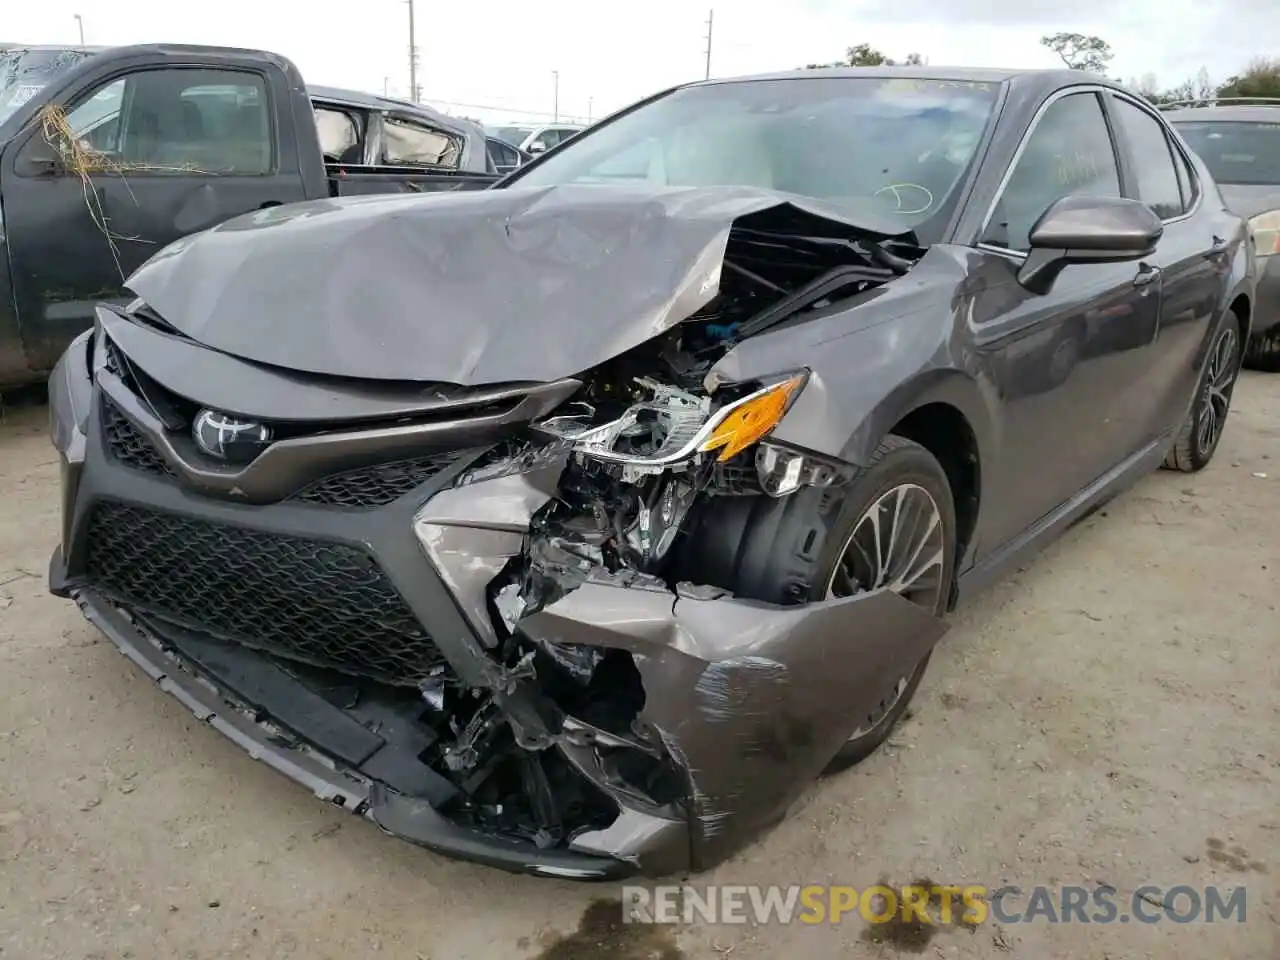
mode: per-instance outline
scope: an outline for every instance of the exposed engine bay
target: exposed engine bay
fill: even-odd
[[[445,724],[432,765],[460,788],[453,815],[464,823],[552,845],[609,823],[617,810],[590,780],[607,782],[660,816],[680,817],[678,805],[689,793],[688,775],[662,735],[641,718],[647,696],[633,656],[627,651],[529,639],[518,624],[592,580],[663,593],[710,598],[740,595],[739,584],[709,580],[706,571],[690,571],[679,547],[700,508],[715,497],[785,496],[805,486],[830,487],[846,480],[846,464],[765,441],[805,385],[806,370],[791,371],[761,384],[708,384],[711,366],[740,341],[871,289],[905,272],[922,252],[910,246],[803,238],[734,230],[720,276],[719,295],[682,325],[586,374],[582,389],[552,415],[496,449],[457,480],[464,487],[549,464],[562,465],[555,494],[533,514],[520,551],[488,585],[488,607],[497,640],[490,653],[503,668],[503,684],[525,703],[516,711],[501,688],[478,699],[442,681],[423,693]],[[566,757],[586,751],[598,766],[585,777],[571,775]]]

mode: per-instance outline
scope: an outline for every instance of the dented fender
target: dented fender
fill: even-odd
[[[669,754],[687,775],[692,858],[696,869],[724,859],[761,828],[777,820],[829,763],[845,740],[895,679],[910,672],[949,628],[945,622],[893,592],[881,591],[799,606],[776,606],[683,587],[676,596],[659,585],[624,585],[603,574],[517,624],[520,631],[534,641],[624,649],[633,655],[647,698],[639,719],[658,735]]]

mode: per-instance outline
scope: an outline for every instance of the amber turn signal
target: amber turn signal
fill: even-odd
[[[730,410],[716,426],[709,437],[702,443],[700,450],[704,452],[719,450],[718,461],[725,462],[756,443],[773,429],[787,411],[793,397],[804,382],[804,376],[797,376],[769,387]]]

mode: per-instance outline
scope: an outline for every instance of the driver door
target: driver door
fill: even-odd
[[[51,368],[69,341],[92,324],[95,303],[130,299],[124,285],[128,275],[170,242],[260,207],[306,199],[301,174],[280,161],[272,116],[274,87],[270,74],[222,57],[217,64],[165,67],[148,65],[114,70],[65,95],[57,124],[38,125],[6,149],[0,175],[14,295],[28,362],[35,368]]]
[[[1047,294],[1030,293],[1016,278],[1029,250],[1028,234],[1050,204],[1064,196],[1123,196],[1115,145],[1097,92],[1071,92],[1050,102],[1027,134],[988,219],[979,248],[980,259],[966,306],[980,361],[996,391],[1004,425],[999,466],[988,474],[995,486],[983,499],[993,505],[983,537],[992,548],[1005,544],[1091,484],[1140,446],[1146,427],[1142,413],[1146,405],[1132,403],[1132,396],[1150,388],[1147,375],[1160,316],[1161,272],[1151,263],[1084,263],[1067,265]]]

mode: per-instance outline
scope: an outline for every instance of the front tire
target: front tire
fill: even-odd
[[[1229,411],[1231,400],[1241,365],[1239,324],[1233,312],[1226,312],[1215,329],[1193,405],[1162,465],[1164,469],[1198,473],[1210,462],[1219,444]]]
[[[890,588],[941,617],[946,613],[954,570],[957,536],[953,497],[945,471],[928,449],[906,438],[890,435],[880,444],[868,465],[858,471],[841,491],[807,487],[779,500],[763,496],[716,498],[700,517],[688,540],[681,566],[696,572],[700,582],[720,584],[743,598],[783,604],[827,599],[878,588]],[[857,725],[825,772],[847,769],[875,751],[901,720],[930,662],[928,654],[884,691],[883,699]],[[873,551],[878,523],[880,551]]]

